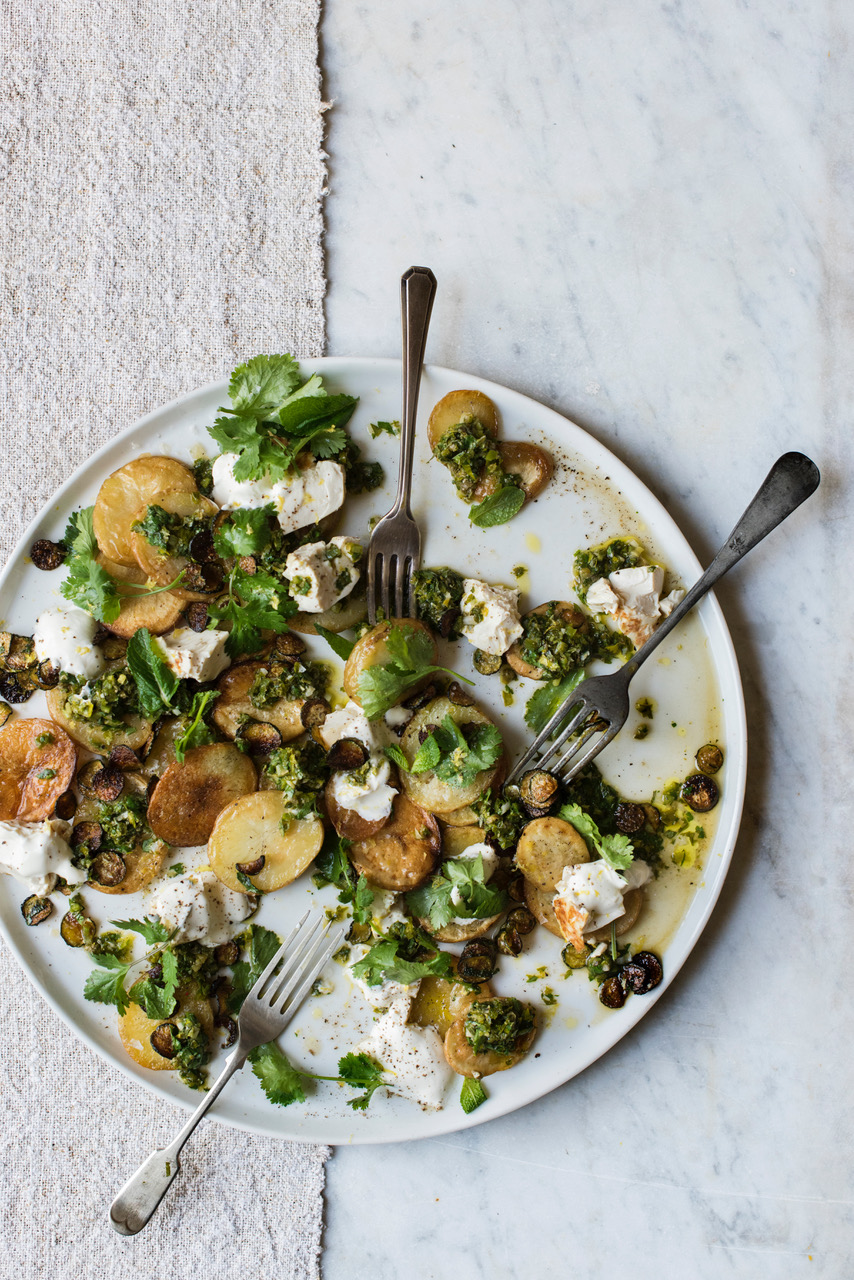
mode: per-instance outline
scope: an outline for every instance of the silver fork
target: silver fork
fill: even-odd
[[[428,268],[413,266],[401,277],[401,302],[403,361],[403,400],[399,474],[397,495],[391,510],[375,525],[368,548],[367,596],[369,623],[376,624],[378,607],[382,608],[386,617],[414,616],[414,601],[410,587],[412,574],[420,563],[421,535],[410,509],[410,497],[417,407],[428,328],[436,289],[436,278]]]
[[[152,1153],[117,1195],[110,1208],[110,1223],[121,1235],[135,1235],[148,1223],[180,1169],[179,1154],[192,1132],[235,1072],[243,1066],[249,1052],[257,1046],[268,1043],[282,1033],[305,998],[314,982],[344,939],[346,929],[340,926],[328,934],[324,916],[316,911],[310,920],[307,911],[247,994],[237,1019],[238,1041],[222,1072],[197,1109],[169,1145]]]
[[[568,783],[613,740],[628,718],[630,704],[628,689],[633,676],[663,640],[722,577],[815,491],[820,481],[819,469],[803,453],[789,452],[778,459],[728,539],[705,572],[641,648],[617,673],[587,679],[563,702],[510,773],[505,785],[510,785],[531,765],[550,771]]]

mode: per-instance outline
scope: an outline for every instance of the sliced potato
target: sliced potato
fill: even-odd
[[[142,1008],[131,1002],[125,1014],[120,1016],[118,1025],[121,1042],[129,1055],[138,1065],[153,1070],[176,1070],[175,1061],[158,1054],[151,1043],[151,1036],[163,1020],[149,1019]],[[214,1027],[213,1014],[209,1000],[187,990],[178,991],[178,1008],[175,1015],[165,1021],[172,1021],[180,1014],[195,1014],[209,1039],[213,1041]]]
[[[553,895],[565,867],[577,865],[590,861],[587,845],[582,835],[568,822],[556,817],[546,817],[533,820],[524,827],[516,847],[515,860],[526,879],[544,892]]]
[[[503,755],[490,769],[480,771],[467,786],[453,785],[440,779],[431,771],[416,774],[402,773],[401,784],[411,799],[432,813],[443,815],[454,812],[478,799],[495,781],[504,766]],[[486,725],[493,723],[477,706],[459,706],[443,696],[432,700],[417,712],[408,723],[400,741],[401,748],[410,766],[421,745],[419,737],[422,730],[432,725],[439,725],[448,714],[459,727],[469,724]]]
[[[643,907],[645,896],[643,888],[634,888],[626,891],[623,898],[624,910],[623,914],[614,921],[616,936],[621,938],[631,930],[637,921]],[[594,944],[610,940],[612,924],[608,924],[583,936]]]
[[[497,436],[499,427],[498,412],[492,400],[482,392],[475,390],[457,390],[447,394],[433,407],[428,420],[428,437],[430,445],[433,450],[441,436],[468,416],[477,418],[493,437]]]
[[[250,759],[231,744],[220,743],[193,748],[186,752],[183,764],[175,763],[169,766],[155,788],[148,807],[148,821],[156,835],[171,845],[192,846],[206,843],[221,812],[239,797],[255,791],[257,784],[256,770]]]
[[[443,1038],[455,1020],[465,1014],[470,1006],[478,1000],[491,998],[494,994],[488,982],[481,984],[479,990],[474,990],[471,986],[428,974],[420,984],[411,1006],[409,1021],[422,1026],[433,1026]]]
[[[505,656],[507,662],[519,675],[534,680],[544,680],[546,673],[527,662],[522,655],[521,644],[518,639],[510,648]],[[586,630],[588,625],[586,617],[576,605],[570,602],[558,601],[556,613],[559,618],[578,629]],[[546,602],[528,613],[525,617],[545,615],[551,602]]]
[[[187,557],[172,555],[149,543],[141,531],[131,528],[131,547],[141,570],[154,582],[163,586],[171,584],[187,567],[190,561]],[[145,517],[148,506],[156,505],[166,512],[183,518],[204,519],[214,517],[220,511],[216,504],[199,493],[177,489],[159,493],[148,499],[137,511],[135,521],[142,521]],[[211,599],[211,593],[199,592],[180,586],[171,593],[186,601]]]
[[[532,1045],[536,1034],[536,1028],[532,1029],[519,1043],[516,1049],[511,1054],[504,1054],[491,1050],[477,1055],[466,1039],[464,1031],[464,1016],[455,1020],[446,1034],[444,1043],[445,1055],[448,1063],[455,1072],[469,1078],[479,1078],[512,1068],[522,1060]]]
[[[350,840],[362,840],[374,835],[382,829],[389,821],[388,817],[374,820],[366,819],[355,811],[341,806],[334,795],[331,777],[324,790],[324,805],[326,813],[338,835]],[[390,785],[398,785],[393,776],[390,780]]]
[[[255,708],[249,699],[249,690],[258,671],[269,667],[269,661],[256,659],[231,666],[215,682],[221,696],[214,702],[211,718],[218,728],[228,737],[232,739],[236,736],[244,717],[274,725],[281,735],[283,742],[291,741],[304,732],[300,713],[305,701],[301,699],[280,699],[267,707]]]
[[[123,565],[99,553],[97,561],[119,584],[117,590],[122,599],[119,616],[108,628],[115,634],[128,640],[140,629],[144,627],[152,634],[161,635],[175,626],[181,614],[185,601],[173,592],[160,591],[152,595],[142,595],[133,588],[149,586],[147,575],[137,565],[131,566]]]
[[[68,692],[60,685],[46,692],[47,709],[52,720],[62,727],[73,740],[87,749],[98,754],[108,753],[115,745],[126,745],[135,751],[148,743],[152,727],[151,721],[139,715],[125,716],[126,729],[119,731],[103,730],[95,720],[78,720],[66,712]]]
[[[76,769],[77,751],[69,735],[51,720],[35,718],[6,723],[0,730],[0,819],[32,821],[47,819],[52,815],[58,798],[69,788]],[[38,738],[48,738],[40,744]]]
[[[284,799],[281,791],[259,791],[236,800],[220,813],[210,837],[208,848],[210,865],[223,884],[236,892],[247,893],[247,887],[238,880],[237,865],[249,867],[264,859],[259,871],[245,872],[259,890],[268,893],[289,884],[304,872],[319,852],[323,842],[323,822],[318,818],[291,819],[283,831]]]
[[[135,459],[111,474],[101,486],[94,506],[93,519],[94,531],[100,550],[111,559],[128,566],[136,567],[137,561],[133,549],[131,527],[141,507],[145,507],[160,493],[172,490],[196,492],[197,486],[191,469],[175,459],[163,456],[146,455]]]
[[[432,815],[410,801],[403,793],[396,796],[391,817],[379,832],[364,839],[355,840],[348,853],[354,866],[374,887],[401,892],[416,888],[432,873],[439,859],[440,839],[438,824]]]
[[[401,628],[408,632],[416,630],[423,632],[430,638],[432,644],[431,665],[437,662],[438,650],[435,639],[427,626],[418,620],[407,618],[378,624],[364,635],[356,644],[346,662],[343,675],[343,688],[350,698],[361,705],[359,694],[359,681],[363,672],[370,667],[387,664],[393,659],[386,644],[391,627]],[[430,682],[431,676],[427,675],[407,688],[401,695],[399,702],[412,695]]]
[[[485,834],[482,828],[475,826],[462,826],[458,827],[447,827],[442,834],[442,858],[445,860],[459,857],[464,851],[473,845],[484,842]]]
[[[467,805],[449,812],[442,813],[440,820],[444,826],[451,827],[466,827],[476,825],[478,820],[475,812],[472,806]]]
[[[548,892],[540,889],[526,878],[523,883],[525,904],[540,924],[556,937],[564,938],[553,907],[554,889]]]
[[[288,625],[291,630],[304,634],[317,635],[316,623],[330,632],[338,633],[353,627],[362,622],[367,617],[367,602],[363,583],[359,583],[352,593],[327,610],[317,613],[308,613],[300,611],[288,619]]]

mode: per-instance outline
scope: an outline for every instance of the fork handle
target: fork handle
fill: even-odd
[[[154,1150],[116,1196],[110,1207],[110,1222],[116,1232],[128,1236],[138,1234],[150,1220],[180,1170],[179,1154],[189,1137],[231,1077],[245,1062],[248,1050],[239,1044],[234,1053],[229,1057],[223,1070],[198,1107],[181,1130],[167,1147]]]
[[[403,372],[403,394],[401,440],[401,458],[397,494],[393,512],[404,511],[410,515],[410,496],[414,450],[415,428],[421,376],[431,313],[437,285],[433,272],[426,267],[412,266],[401,277],[401,305]]]
[[[643,662],[704,595],[754,547],[796,510],[817,488],[820,482],[820,470],[805,454],[790,451],[777,460],[725,543],[706,570],[668,617],[661,622],[650,638],[621,670],[628,682]]]

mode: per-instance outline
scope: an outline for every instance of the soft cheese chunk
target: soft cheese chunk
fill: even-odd
[[[229,890],[208,867],[166,881],[159,886],[146,904],[147,913],[156,916],[171,929],[176,929],[175,940],[179,942],[201,941],[210,946],[217,946],[227,941],[233,936],[236,927],[251,915],[254,907],[249,895]]]
[[[662,617],[666,617],[686,593],[680,589],[673,590],[662,601],[661,596],[665,573],[660,566],[637,566],[619,570],[593,583],[588,590],[586,599],[589,608],[595,612],[603,612],[614,617],[619,628],[639,648],[649,639]]]
[[[406,984],[385,978],[381,983],[374,986],[369,985],[366,980],[353,974],[352,969],[371,949],[369,945],[358,945],[353,948],[349,962],[350,974],[352,980],[370,1006],[380,1008],[386,1008],[401,1001],[405,1002],[405,1010],[408,1011],[412,1000],[418,992],[420,980],[410,984]]]
[[[275,482],[268,474],[259,480],[237,481],[234,477],[234,468],[238,458],[237,454],[226,453],[215,459],[212,468],[212,498],[223,509],[232,510],[242,507],[273,506],[280,526],[285,531],[293,531],[314,523],[342,506],[345,494],[345,478],[343,469],[339,464],[329,460],[319,461],[289,477]]]
[[[623,873],[613,870],[603,859],[564,868],[553,902],[555,912],[563,934],[579,951],[583,945],[582,935],[600,928],[619,918],[624,912],[623,896],[631,888],[641,887],[651,877],[647,863],[635,860]]]
[[[365,1053],[379,1061],[385,1069],[385,1083],[389,1091],[417,1102],[425,1110],[441,1110],[443,1103],[443,1096],[453,1073],[445,1058],[442,1039],[432,1027],[423,1028],[407,1024],[409,999],[396,1001],[375,1027],[371,1035],[358,1046],[357,1052]]]
[[[486,653],[500,656],[522,635],[523,629],[520,621],[518,607],[519,589],[494,587],[483,581],[474,579],[464,579],[461,604],[462,614],[462,633],[472,644]]]
[[[211,682],[228,667],[230,660],[224,649],[229,632],[214,630],[196,632],[189,628],[177,628],[169,634],[156,638],[156,643],[166,663],[177,677],[193,679],[200,682]]]
[[[87,878],[86,871],[75,867],[71,861],[71,851],[68,841],[72,825],[57,819],[40,822],[29,822],[17,820],[0,821],[0,871],[10,874],[33,893],[42,896],[52,891],[59,876],[70,884],[83,883]]]
[[[288,555],[285,564],[284,575],[288,580],[290,594],[304,612],[323,612],[351,593],[361,575],[356,563],[361,554],[361,546],[348,537],[335,537],[329,543],[317,542],[304,545]]]
[[[67,673],[93,680],[105,669],[105,660],[94,639],[99,624],[89,614],[73,605],[69,604],[44,611],[38,616],[33,634],[34,647],[39,662],[49,662]]]
[[[334,797],[340,806],[353,811],[369,821],[379,821],[390,816],[397,789],[390,785],[391,770],[389,762],[384,756],[374,728],[368,721],[361,707],[351,700],[346,706],[330,713],[319,730],[322,742],[328,751],[341,738],[354,738],[362,742],[370,752],[369,760],[359,769],[338,771],[333,774],[331,784]]]
[[[362,708],[351,699],[345,706],[329,713],[318,731],[324,747],[328,750],[337,742],[344,738],[354,738],[360,741],[373,753],[379,753],[381,748],[368,721]]]

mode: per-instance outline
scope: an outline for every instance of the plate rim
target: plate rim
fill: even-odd
[[[344,1137],[315,1138],[300,1132],[286,1133],[260,1125],[251,1120],[211,1111],[208,1118],[238,1129],[292,1142],[317,1142],[332,1145],[371,1145],[433,1138],[468,1129],[512,1113],[540,1099],[578,1077],[613,1048],[651,1011],[673,982],[697,944],[714,911],[729,870],[742,819],[746,790],[748,740],[744,692],[734,643],[716,595],[711,591],[698,607],[700,614],[713,617],[721,634],[724,653],[715,648],[713,665],[719,681],[724,657],[732,680],[726,703],[737,724],[738,758],[732,762],[732,743],[727,743],[728,787],[737,786],[737,797],[726,832],[719,828],[716,839],[721,842],[716,880],[690,933],[680,940],[680,955],[669,960],[666,981],[642,1002],[631,1002],[612,1023],[614,1028],[570,1076],[548,1077],[545,1086],[524,1091],[523,1096],[497,1100],[468,1116],[452,1112],[450,1107],[431,1115],[430,1132],[418,1132],[417,1123],[403,1123],[393,1135],[359,1127]],[[658,519],[664,519],[684,545],[686,560],[698,575],[704,570],[686,535],[658,497],[612,449],[566,415],[527,394],[482,376],[434,364],[425,364],[424,374],[468,380],[474,388],[534,407],[553,421],[557,432],[579,433],[590,446],[585,461],[608,466],[612,483],[623,494],[622,481],[639,486]],[[0,597],[38,528],[53,514],[51,510],[98,463],[165,415],[216,392],[227,395],[228,380],[218,379],[173,398],[130,423],[91,454],[47,498],[15,544],[0,572]],[[75,1021],[73,1014],[33,971],[0,915],[0,935],[35,989],[78,1039],[103,1060],[163,1100],[190,1113],[198,1106],[194,1099],[176,1096],[158,1083],[155,1072],[150,1080],[134,1070],[131,1061],[103,1044]],[[326,369],[329,376],[353,366],[376,368],[386,374],[403,369],[400,358],[364,356],[297,357],[300,367]],[[676,932],[677,937],[684,926],[684,917]]]

